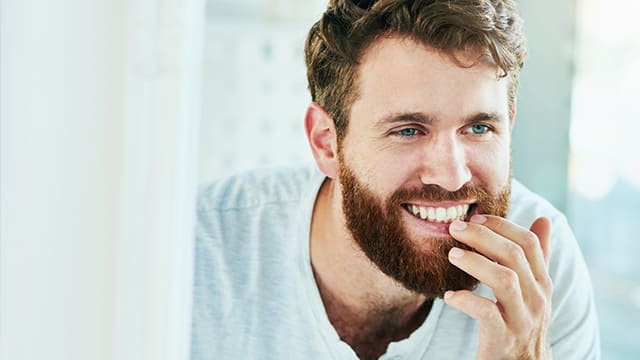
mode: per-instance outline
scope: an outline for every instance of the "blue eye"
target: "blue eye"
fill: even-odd
[[[406,137],[410,137],[416,135],[418,131],[417,129],[413,128],[404,128],[406,129],[402,129],[397,132],[400,136]]]
[[[486,133],[490,130],[488,126],[487,125],[479,124],[474,124],[476,125],[472,125],[470,128],[473,134],[477,135],[481,135]]]

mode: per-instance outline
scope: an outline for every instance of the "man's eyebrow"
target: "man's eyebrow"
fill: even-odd
[[[480,112],[467,117],[464,121],[465,125],[466,124],[476,123],[479,122],[500,123],[506,120],[502,115],[496,112]]]
[[[376,126],[380,126],[398,123],[412,122],[421,124],[426,125],[430,125],[434,122],[432,118],[422,113],[394,113],[383,116],[376,122]]]
[[[376,122],[376,127],[398,123],[412,122],[426,125],[432,125],[435,121],[435,119],[423,113],[417,112],[415,113],[393,113],[384,116]],[[500,123],[507,120],[500,113],[494,112],[479,112],[467,117],[463,121],[464,124],[470,124],[479,122]]]

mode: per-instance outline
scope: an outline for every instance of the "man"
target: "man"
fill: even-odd
[[[192,359],[551,359],[591,359],[599,357],[598,332],[590,282],[583,259],[563,214],[510,178],[511,133],[515,117],[518,74],[525,57],[524,38],[514,4],[508,0],[396,0],[360,1],[334,0],[310,32],[305,49],[312,103],[306,113],[305,129],[317,168],[251,172],[216,183],[204,190],[200,197],[194,301]]]

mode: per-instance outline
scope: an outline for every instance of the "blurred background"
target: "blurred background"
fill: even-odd
[[[1,360],[42,359],[186,359],[188,352],[192,208],[196,188],[214,179],[251,168],[312,161],[304,136],[303,119],[309,99],[302,48],[308,29],[323,11],[327,0],[83,0],[63,0],[53,3],[44,0],[0,1],[0,356]],[[640,31],[636,21],[640,2],[632,0],[520,0],[530,52],[522,74],[513,152],[514,176],[566,212],[591,271],[600,319],[603,359],[640,359],[640,240],[633,225],[640,216],[640,142],[634,138],[640,111],[635,101],[640,92]]]

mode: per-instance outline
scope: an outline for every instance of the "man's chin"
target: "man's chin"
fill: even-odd
[[[413,267],[406,267],[402,273],[388,274],[408,290],[425,295],[429,298],[442,298],[445,292],[449,290],[466,290],[473,291],[478,285],[479,281],[449,262],[448,257],[449,250],[454,247],[458,247],[473,251],[472,249],[449,236],[415,239],[406,239],[413,243],[412,257],[416,261],[406,261],[412,263]]]
[[[449,251],[453,247],[457,245],[457,241],[450,236],[439,235],[441,236],[410,236],[408,237],[415,248],[416,253],[425,256],[433,256],[434,250],[443,247],[448,247]]]
[[[465,274],[466,281],[463,281],[451,286],[446,286],[445,289],[438,297],[441,298],[444,296],[444,292],[451,290],[454,291],[464,290],[473,291],[477,288],[480,283],[478,280],[469,275],[465,273],[464,276]]]
[[[431,257],[436,256],[448,256],[448,253],[454,246],[459,248],[474,251],[465,244],[460,242],[447,233],[446,234],[442,233],[417,234],[414,232],[406,231],[406,239],[412,244],[413,250],[417,256]]]
[[[450,290],[455,291],[464,290],[473,291],[477,288],[479,284],[478,280],[472,277],[465,273],[466,276],[462,277],[457,277],[454,284],[446,283],[444,287],[439,289],[434,289],[426,285],[425,288],[419,289],[413,289],[403,284],[403,286],[409,290],[423,295],[428,298],[433,299],[438,298],[442,299],[445,292]]]

